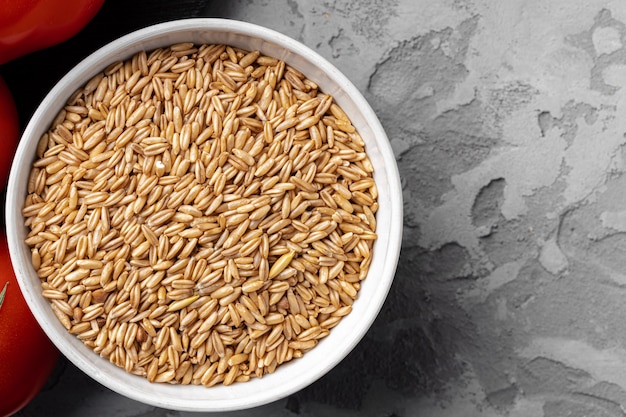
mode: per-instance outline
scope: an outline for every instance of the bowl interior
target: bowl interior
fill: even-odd
[[[125,36],[103,47],[84,60],[63,78],[46,97],[26,127],[14,160],[8,185],[6,215],[8,240],[12,259],[21,289],[34,315],[46,333],[64,355],[80,369],[105,386],[127,397],[159,407],[189,411],[222,411],[249,408],[282,398],[308,385],[326,373],[350,352],[364,335],[380,310],[392,282],[399,254],[402,229],[402,210],[401,191],[396,163],[387,138],[373,111],[355,87],[334,67],[312,50],[281,34],[255,25],[230,20],[214,19],[191,19],[156,25]],[[332,95],[348,115],[366,143],[366,149],[375,169],[374,177],[379,191],[378,238],[374,247],[372,265],[351,312],[311,351],[302,358],[280,366],[275,373],[244,383],[210,388],[150,383],[145,379],[128,373],[100,357],[67,332],[54,315],[47,300],[41,294],[41,283],[30,261],[30,249],[23,243],[27,233],[21,212],[26,193],[26,184],[38,141],[72,93],[112,62],[125,59],[137,52],[189,41],[199,43],[222,43],[250,50],[259,50],[264,54],[278,58],[293,66],[319,85],[322,91]]]

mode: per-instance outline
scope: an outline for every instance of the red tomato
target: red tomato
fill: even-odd
[[[17,110],[11,94],[4,80],[0,76],[0,169],[0,189],[3,189],[6,185],[13,156],[19,140],[20,130]]]
[[[0,64],[35,51],[58,44],[72,37],[85,27],[100,9],[104,0],[0,0]]]
[[[10,260],[6,238],[3,234],[0,239],[0,292],[5,289],[4,298],[0,307],[0,416],[8,416],[18,411],[34,398],[44,385],[53,370],[59,355],[58,351],[42,330],[29,309],[23,297],[16,279]]]

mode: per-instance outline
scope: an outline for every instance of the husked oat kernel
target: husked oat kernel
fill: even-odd
[[[96,353],[129,372],[157,382],[210,385],[243,382],[261,376],[314,348],[351,309],[370,265],[376,233],[377,191],[364,143],[345,112],[311,80],[280,60],[228,46],[183,43],[149,52],[141,52],[126,61],[111,64],[71,96],[40,141],[30,175],[23,211],[33,263],[42,283],[42,293],[65,328]]]

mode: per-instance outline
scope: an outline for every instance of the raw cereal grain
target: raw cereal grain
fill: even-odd
[[[304,74],[275,58],[223,45],[200,45],[181,43],[114,62],[76,91],[41,138],[28,182],[23,210],[32,262],[42,282],[42,294],[63,326],[90,348],[119,367],[153,382],[211,386],[243,382],[275,371],[282,364],[298,358],[317,345],[350,312],[369,269],[376,234],[377,190],[364,142],[341,107]]]

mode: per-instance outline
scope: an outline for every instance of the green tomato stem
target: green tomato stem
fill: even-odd
[[[4,301],[7,289],[9,282],[6,282],[1,292],[0,293],[0,308],[1,308]]]

